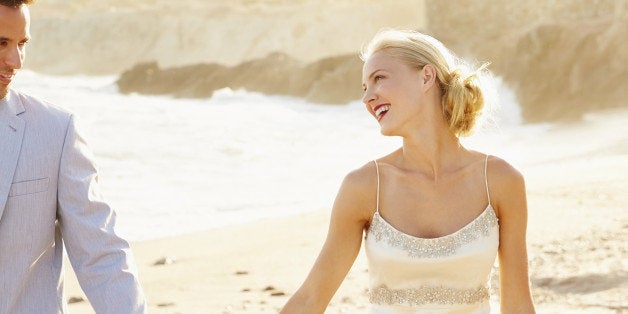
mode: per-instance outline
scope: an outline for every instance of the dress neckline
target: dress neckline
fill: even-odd
[[[494,216],[496,216],[495,212],[490,202],[485,209],[476,217],[468,223],[454,232],[444,235],[432,238],[422,237],[415,236],[404,232],[395,227],[379,214],[379,211],[375,211],[375,212],[372,218],[373,220],[376,217],[385,224],[389,226],[393,230],[402,235],[409,238],[424,241],[435,241],[444,239],[449,237],[453,237],[467,229],[471,228],[477,222],[488,213],[492,211]]]

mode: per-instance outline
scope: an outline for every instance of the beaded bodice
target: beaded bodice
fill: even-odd
[[[366,232],[365,249],[368,259],[370,281],[369,298],[372,305],[372,313],[490,313],[488,280],[496,257],[499,244],[499,228],[498,219],[488,199],[490,204],[476,218],[454,233],[436,238],[421,238],[412,236],[398,230],[383,218],[377,209]]]
[[[499,230],[497,218],[490,204],[477,218],[455,233],[445,236],[431,239],[414,237],[397,230],[376,212],[366,235],[365,248],[369,263],[370,285],[369,298],[376,308],[414,309],[423,311],[431,309],[439,313],[474,313],[484,309],[488,310],[489,293],[488,286],[489,275],[495,259],[499,242]],[[388,311],[393,314],[400,311]]]

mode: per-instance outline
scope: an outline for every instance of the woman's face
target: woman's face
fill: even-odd
[[[405,63],[383,51],[379,51],[373,54],[365,63],[363,69],[363,80],[364,95],[362,100],[368,110],[379,122],[382,135],[403,135],[411,133],[413,128],[422,120],[417,118],[421,113],[423,94],[423,85],[422,70],[411,67]]]

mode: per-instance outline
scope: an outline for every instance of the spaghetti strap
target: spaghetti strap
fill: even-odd
[[[489,156],[488,154],[486,155],[484,171],[485,179],[485,183],[488,200],[488,205],[491,205],[489,188],[488,183],[487,169],[488,165],[488,160]]]
[[[378,164],[376,160],[373,160],[375,164],[376,168],[377,178],[377,185],[376,204],[376,212],[380,211],[379,210],[379,203],[380,179],[379,169]]]

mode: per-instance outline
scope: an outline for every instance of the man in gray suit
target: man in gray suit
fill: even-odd
[[[115,214],[101,198],[97,187],[97,172],[91,154],[76,128],[74,116],[48,103],[18,92],[8,87],[24,60],[25,47],[29,37],[29,0],[0,0],[0,313],[67,313],[67,306],[64,299],[62,266],[64,246],[84,292],[97,313],[146,313],[146,305],[129,244],[114,233]]]

